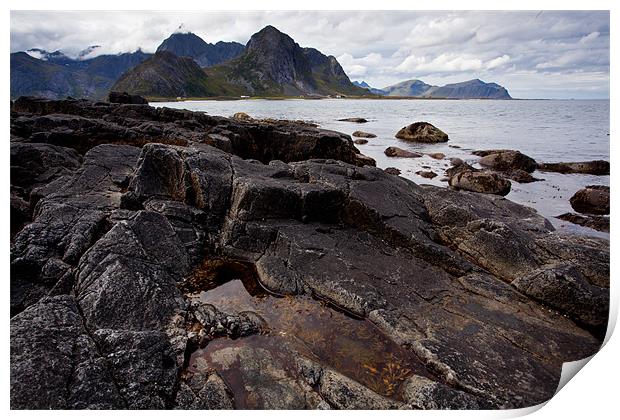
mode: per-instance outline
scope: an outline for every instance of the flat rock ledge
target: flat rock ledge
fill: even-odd
[[[10,403],[12,409],[225,409],[239,407],[221,370],[188,371],[191,352],[219,337],[268,337],[271,327],[251,313],[229,313],[218,308],[192,305],[187,293],[202,291],[200,282],[191,282],[194,273],[214,258],[250,267],[269,291],[296,299],[311,295],[368,322],[422,364],[431,375],[410,374],[394,397],[380,395],[320,359],[312,361],[290,350],[290,363],[283,367],[263,350],[246,348],[236,352],[245,376],[269,375],[270,381],[247,384],[268,408],[470,409],[527,407],[549,400],[556,390],[563,363],[594,355],[603,341],[609,302],[609,241],[559,234],[535,211],[500,197],[431,186],[422,186],[367,164],[347,135],[289,123],[257,123],[144,105],[42,100],[22,97],[11,105],[11,211],[21,215],[11,237]]]

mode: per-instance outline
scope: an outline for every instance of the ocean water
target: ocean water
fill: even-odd
[[[482,100],[356,100],[338,99],[310,100],[267,100],[250,99],[230,101],[193,101],[157,103],[151,105],[200,111],[213,115],[230,116],[237,112],[244,112],[255,118],[299,119],[318,123],[320,127],[351,134],[358,129],[378,135],[363,145],[356,145],[363,154],[373,157],[380,168],[395,167],[401,170],[401,175],[417,183],[447,186],[447,182],[441,181],[445,170],[450,167],[449,158],[458,157],[476,167],[479,157],[470,153],[475,150],[503,148],[518,150],[540,162],[583,161],[601,159],[610,160],[610,109],[608,100],[524,100],[504,101]],[[610,177],[573,174],[561,174],[537,171],[532,175],[545,180],[527,184],[512,183],[512,190],[506,197],[511,200],[534,208],[553,223],[558,230],[605,237],[609,235],[559,220],[554,217],[571,210],[569,199],[580,188],[593,184],[609,185]],[[417,121],[427,121],[449,134],[450,142],[439,144],[421,144],[405,142],[394,137],[398,129]],[[423,153],[442,152],[446,157],[442,161],[425,156],[419,159],[386,157],[384,151],[389,145]],[[431,180],[420,177],[415,171],[431,170],[439,175]],[[364,124],[337,121],[348,117],[362,117],[370,121]]]

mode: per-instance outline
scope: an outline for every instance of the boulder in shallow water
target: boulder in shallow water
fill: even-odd
[[[456,158],[454,161],[453,166],[449,168],[445,171],[445,173],[448,177],[452,177],[462,172],[470,171],[473,172],[478,171],[470,165],[460,159]]]
[[[428,156],[434,159],[441,160],[445,158],[445,154],[438,152],[434,153],[429,153]]]
[[[600,160],[594,160],[596,161],[578,162],[543,163],[538,163],[538,169],[542,171],[557,172],[566,174],[569,173],[578,173],[596,175],[610,175],[610,165],[608,161]]]
[[[362,131],[358,131],[360,130],[353,132],[352,135],[353,137],[366,138],[375,138],[377,137],[375,134]]]
[[[448,142],[448,135],[444,132],[431,124],[426,122],[417,122],[403,128],[397,132],[396,137],[403,140],[416,142],[431,143]]]
[[[542,179],[536,178],[529,173],[523,170],[519,169],[509,171],[501,173],[504,176],[519,183],[529,183],[539,181]]]
[[[368,142],[368,140],[360,138],[359,138],[352,141],[356,144],[358,144],[362,145],[363,144],[367,144]]]
[[[570,202],[571,205],[574,210],[580,213],[603,215],[609,214],[610,210],[610,189],[608,186],[598,185],[593,185],[579,190],[571,197]]]
[[[385,172],[392,175],[400,175],[401,173],[401,172],[398,168],[392,167],[387,167],[389,168],[385,168],[384,171]]]
[[[451,187],[458,189],[482,193],[506,196],[510,191],[511,185],[510,181],[502,177],[496,173],[485,171],[463,171],[451,177],[449,183]]]
[[[418,158],[423,156],[422,154],[415,152],[408,151],[397,147],[388,147],[384,152],[387,156],[391,157],[414,158]]]
[[[346,122],[361,123],[365,123],[369,121],[364,118],[354,117],[352,118],[345,118],[337,120],[339,121]]]
[[[523,170],[529,173],[533,172],[536,168],[537,164],[535,160],[515,150],[503,150],[499,151],[489,151],[492,153],[485,154],[480,161],[480,165],[497,171]]]
[[[435,172],[431,171],[417,171],[416,174],[424,178],[432,179],[433,178],[437,176],[437,175]]]
[[[558,219],[589,228],[602,232],[609,232],[610,228],[610,221],[609,217],[596,215],[581,215],[568,212],[570,213],[565,213],[556,217]]]

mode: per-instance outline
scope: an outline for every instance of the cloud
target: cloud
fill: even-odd
[[[404,59],[404,61],[396,67],[396,71],[428,74],[429,73],[450,73],[461,72],[490,70],[501,66],[507,63],[511,58],[506,54],[487,61],[468,55],[461,55],[453,53],[446,53],[431,59],[412,55]]]
[[[579,41],[580,44],[586,44],[590,43],[596,39],[600,36],[600,32],[596,31],[594,32],[592,32],[587,35],[583,36]]]
[[[486,64],[486,70],[489,70],[497,68],[503,66],[509,62],[510,60],[510,56],[506,54],[488,61]]]
[[[579,91],[609,94],[609,11],[300,11],[12,11],[10,28],[11,52],[39,48],[49,51],[61,50],[73,58],[90,45],[102,45],[88,55],[128,52],[141,48],[152,53],[164,39],[177,30],[194,32],[208,42],[227,41],[247,42],[251,35],[270,23],[290,35],[302,46],[309,46],[336,57],[351,78],[362,78],[372,86],[382,87],[408,79],[419,78],[430,84],[448,83],[477,78],[504,84],[515,97],[530,97],[574,95]],[[563,86],[545,83],[549,77],[562,81]]]

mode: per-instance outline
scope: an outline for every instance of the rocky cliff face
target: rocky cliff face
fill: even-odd
[[[208,74],[225,78],[228,82],[235,85],[244,86],[249,94],[262,95],[300,95],[315,94],[319,95],[338,94],[351,94],[355,95],[366,94],[365,90],[356,87],[350,81],[335,58],[331,56],[327,57],[314,48],[302,48],[289,36],[281,32],[272,26],[268,26],[252,36],[246,47],[246,51],[239,57],[225,64],[207,70]]]
[[[11,408],[515,408],[538,404],[554,395],[563,362],[587,357],[598,350],[605,330],[609,300],[609,243],[603,240],[560,235],[535,211],[499,197],[419,185],[374,167],[355,148],[349,136],[294,123],[231,119],[145,105],[19,99],[11,107],[11,214],[11,231]],[[204,292],[224,297],[218,301],[201,301]],[[316,320],[298,329],[296,322],[310,318]],[[292,309],[274,318],[274,311]]]
[[[178,56],[187,56],[193,58],[201,68],[215,65],[229,60],[238,56],[243,52],[245,48],[242,44],[235,42],[224,42],[220,41],[215,44],[206,43],[203,39],[192,33],[175,33],[161,43],[157,49],[157,52],[165,51],[170,52]]]

